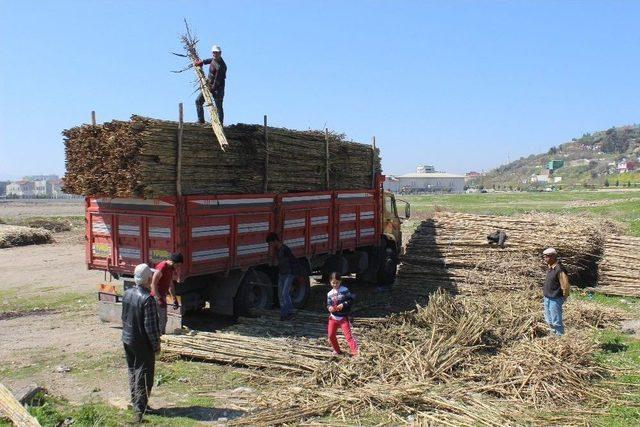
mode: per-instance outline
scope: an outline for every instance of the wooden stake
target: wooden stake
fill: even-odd
[[[263,135],[265,147],[265,162],[264,169],[263,192],[267,194],[268,185],[268,181],[269,159],[269,150],[267,124],[267,115],[264,115],[263,120]]]
[[[329,170],[329,143],[328,130],[329,129],[325,128],[325,155],[326,159],[325,170],[325,175],[326,189],[328,190],[330,189]]]
[[[97,125],[96,124],[96,115],[95,111],[91,111],[91,121],[93,126]]]
[[[176,193],[180,198],[182,195],[182,152],[183,130],[184,126],[183,115],[183,103],[179,103],[179,120],[178,127],[177,150],[176,181]]]
[[[376,138],[374,135],[372,138],[372,154],[371,159],[372,179],[372,188],[375,188],[375,180],[376,176],[375,163],[376,165],[375,158],[376,142]]]

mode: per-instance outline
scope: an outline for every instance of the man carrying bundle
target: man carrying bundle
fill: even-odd
[[[558,260],[558,256],[557,251],[553,248],[548,248],[543,251],[543,257],[548,267],[547,273],[543,286],[544,317],[546,322],[554,333],[559,336],[564,335],[564,329],[562,313],[562,308],[564,303],[569,296],[570,292],[570,284],[565,270]]]
[[[139,264],[134,271],[134,279],[136,286],[127,289],[124,294],[122,304],[122,339],[127,363],[132,406],[135,413],[136,422],[141,422],[144,414],[149,411],[148,400],[154,382],[155,355],[160,352],[160,336],[158,322],[156,300],[149,294],[152,272],[147,264]]]
[[[223,108],[223,102],[227,67],[225,62],[221,56],[221,49],[217,44],[212,47],[212,54],[213,58],[202,60],[198,60],[195,64],[196,66],[209,65],[209,70],[207,80],[210,89],[214,99],[220,123],[223,124],[224,115]],[[201,94],[196,100],[196,104],[199,123],[205,123],[204,112],[203,106],[205,101],[205,97]]]

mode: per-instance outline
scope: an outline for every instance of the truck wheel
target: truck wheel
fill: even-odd
[[[383,285],[391,285],[395,282],[397,271],[398,260],[396,252],[393,247],[385,246],[382,256],[381,264],[378,271],[378,282]]]
[[[235,315],[250,316],[254,309],[268,309],[272,307],[273,303],[273,295],[271,282],[267,274],[263,272],[251,269],[246,272],[234,299],[234,311]]]
[[[300,276],[295,279],[292,287],[292,291],[291,295],[293,306],[297,309],[303,308],[306,304],[310,294],[310,276]]]

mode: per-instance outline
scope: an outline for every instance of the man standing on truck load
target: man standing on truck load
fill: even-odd
[[[292,299],[291,298],[291,291],[294,280],[298,277],[302,275],[302,269],[299,262],[292,253],[290,249],[287,245],[283,244],[277,234],[272,232],[266,237],[266,242],[275,248],[275,255],[277,259],[279,273],[278,284],[278,294],[280,305],[280,320],[290,320],[294,316]]]
[[[151,284],[151,295],[156,298],[158,306],[158,314],[160,331],[163,336],[166,332],[167,316],[167,305],[166,298],[167,294],[171,295],[173,299],[173,308],[178,309],[178,304],[175,293],[175,287],[174,283],[175,269],[183,263],[183,256],[180,252],[170,255],[170,258],[157,264],[155,270]]]
[[[156,301],[149,293],[152,274],[151,270],[147,264],[139,264],[134,271],[134,279],[136,286],[127,289],[124,294],[122,304],[122,337],[127,363],[132,406],[136,417],[136,422],[141,422],[144,413],[148,411],[148,400],[154,380],[155,354],[160,353],[160,337],[157,314]]]
[[[209,70],[207,80],[210,89],[214,99],[220,123],[223,124],[224,115],[223,108],[223,102],[227,69],[226,63],[221,56],[221,48],[217,45],[212,45],[212,58],[196,61],[195,66],[209,65]],[[204,96],[201,94],[196,100],[196,104],[199,123],[205,123],[203,106],[205,101]]]
[[[546,322],[554,333],[559,336],[564,334],[563,316],[562,311],[563,305],[570,293],[570,284],[565,269],[558,260],[558,256],[557,251],[553,248],[548,248],[543,251],[543,257],[548,267],[547,273],[543,286],[543,292],[544,316]]]

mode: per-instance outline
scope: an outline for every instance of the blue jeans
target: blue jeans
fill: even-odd
[[[562,297],[554,298],[543,297],[544,311],[544,316],[546,322],[556,335],[560,336],[564,334],[564,329],[562,313],[562,307],[565,300],[566,299]]]
[[[288,274],[279,274],[278,286],[278,290],[280,306],[280,312],[281,316],[287,316],[293,312],[293,305],[291,297],[291,289],[295,276]]]

